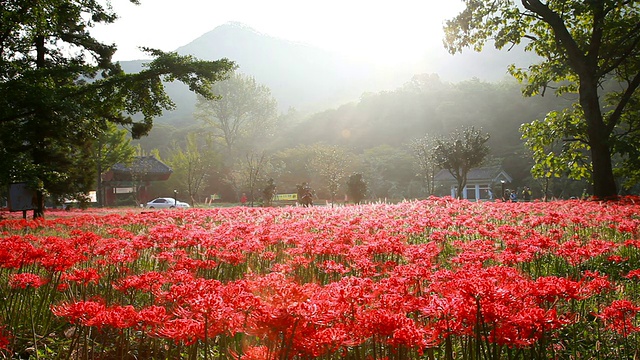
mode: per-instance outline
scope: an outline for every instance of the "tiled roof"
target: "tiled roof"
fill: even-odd
[[[167,180],[173,172],[171,168],[153,156],[140,156],[133,159],[132,163],[128,166],[122,163],[118,163],[112,166],[110,170],[103,174],[103,181],[109,182],[110,181],[131,181],[135,179],[138,181],[160,181]]]
[[[168,174],[172,173],[172,169],[170,167],[154,157],[155,156],[139,156],[135,157],[130,166],[126,166],[126,165],[122,163],[118,163],[112,166],[111,170],[117,173],[121,172],[134,173],[161,174]]]

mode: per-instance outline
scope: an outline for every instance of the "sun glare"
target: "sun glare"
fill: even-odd
[[[328,0],[320,3],[280,0],[269,2],[254,0],[241,0],[223,3],[200,0],[182,0],[180,6],[176,6],[174,0],[147,0],[137,7],[125,1],[113,2],[114,9],[120,18],[113,24],[95,28],[98,39],[118,45],[117,60],[128,60],[139,59],[141,55],[138,47],[145,46],[171,51],[192,41],[218,26],[231,21],[240,22],[262,33],[280,38],[304,43],[339,53],[354,59],[383,64],[414,61],[424,55],[428,50],[441,45],[443,35],[442,28],[445,19],[455,16],[461,7],[460,1],[410,0],[398,0],[394,2],[352,0],[348,1]]]

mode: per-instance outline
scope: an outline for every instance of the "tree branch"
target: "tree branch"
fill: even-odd
[[[569,62],[574,71],[580,75],[588,74],[588,68],[584,54],[570,33],[561,17],[547,6],[538,0],[521,0],[522,5],[528,10],[540,16],[542,20],[551,26],[554,32],[554,35],[558,43],[563,45],[567,51]]]
[[[608,66],[601,69],[599,76],[606,74],[612,71],[618,67],[627,59],[633,54],[640,44],[640,36],[631,36],[640,32],[640,23],[639,23],[631,29],[626,33],[630,36],[623,36],[618,44],[614,45],[615,48],[622,48],[624,44],[630,39],[635,39],[629,45],[620,57],[614,62]]]
[[[624,109],[631,99],[633,95],[640,85],[640,73],[637,73],[634,77],[629,83],[629,85],[623,94],[614,111],[610,115],[606,121],[605,125],[607,133],[611,133],[615,127],[619,122]]]

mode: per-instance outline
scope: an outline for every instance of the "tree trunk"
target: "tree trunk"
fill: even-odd
[[[104,195],[102,179],[102,143],[98,140],[97,173],[98,173],[97,182],[96,196],[97,204],[100,208],[104,207]]]
[[[583,109],[587,126],[593,171],[592,177],[594,188],[594,196],[599,199],[614,199],[617,195],[617,188],[612,165],[610,143],[609,144],[610,133],[605,126],[600,108],[597,90],[597,84],[581,79],[580,92],[580,103]]]
[[[464,189],[466,185],[466,173],[465,175],[461,175],[457,180],[458,180],[458,187],[457,191],[456,198],[461,200],[462,199],[464,198]]]
[[[37,190],[35,195],[34,204],[33,202],[34,207],[33,212],[33,219],[44,218],[44,212],[45,208],[44,199],[44,194],[42,190]]]

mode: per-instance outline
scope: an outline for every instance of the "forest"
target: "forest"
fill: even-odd
[[[472,126],[490,134],[488,145],[491,151],[483,165],[501,165],[514,179],[512,188],[531,187],[536,198],[542,198],[542,186],[531,176],[532,158],[521,137],[520,125],[545,117],[547,113],[564,109],[571,105],[571,98],[551,96],[528,98],[522,96],[521,85],[511,78],[498,82],[485,82],[476,78],[455,83],[443,82],[437,74],[419,74],[396,90],[362,94],[358,100],[316,113],[304,114],[292,109],[285,113],[275,114],[275,102],[268,89],[249,76],[239,74],[234,77],[235,91],[254,92],[266,101],[241,103],[238,95],[228,96],[238,101],[231,101],[224,106],[243,108],[254,107],[245,116],[228,118],[229,124],[237,127],[231,147],[221,126],[219,113],[202,111],[204,101],[199,102],[192,119],[174,127],[170,121],[157,123],[149,136],[133,142],[143,154],[154,154],[176,170],[168,182],[153,184],[157,194],[170,193],[174,188],[187,195],[189,181],[180,169],[185,165],[184,154],[190,152],[217,159],[209,164],[208,174],[193,195],[196,202],[202,202],[212,194],[221,195],[224,201],[236,202],[242,193],[252,194],[257,202],[262,200],[261,189],[273,178],[280,193],[294,193],[297,184],[308,182],[323,200],[330,198],[328,186],[322,167],[327,167],[326,154],[328,150],[338,150],[341,156],[339,191],[343,198],[349,174],[361,173],[368,186],[367,200],[374,201],[384,199],[391,201],[449,194],[449,188],[436,187],[434,195],[425,188],[411,143],[426,136],[437,137],[445,135],[458,128]],[[582,195],[586,182],[558,178],[553,181],[550,195],[560,198]],[[260,112],[264,103],[268,103],[274,117],[270,122],[251,114]],[[216,90],[236,94],[227,87],[219,86]],[[250,178],[251,170],[258,170],[257,179]],[[325,160],[315,160],[319,154],[324,154]]]

